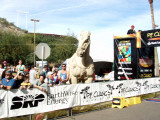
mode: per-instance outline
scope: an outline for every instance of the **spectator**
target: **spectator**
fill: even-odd
[[[53,64],[52,71],[53,73],[56,69],[56,68]]]
[[[28,66],[26,66],[25,69],[24,73],[25,72],[29,72],[30,71],[30,67]]]
[[[53,84],[59,84],[59,80],[60,81],[58,77],[58,73],[57,75],[58,71],[59,70],[55,70],[53,76]]]
[[[15,66],[11,65],[10,64],[10,68],[13,74],[15,71]]]
[[[43,72],[45,73],[45,77],[46,76],[48,71],[48,67],[49,66],[45,65],[44,66]]]
[[[0,79],[2,79],[2,74],[5,69],[4,70],[1,63],[0,66]]]
[[[56,65],[52,67],[52,71],[53,73],[58,70],[58,69],[57,65]]]
[[[0,87],[1,88],[9,90],[13,88],[15,84],[15,79],[12,78],[12,72],[8,70],[5,72],[5,78],[2,79]]]
[[[47,77],[45,79],[45,83],[46,83],[51,87],[53,84],[53,74],[50,70],[47,74]]]
[[[7,69],[3,71],[1,77],[1,79],[5,78],[5,74],[8,69]]]
[[[16,69],[17,73],[19,70],[21,73],[25,71],[25,65],[22,65],[22,60],[19,60],[17,67],[16,65]]]
[[[28,89],[32,87],[32,85],[29,81],[29,77],[24,76],[26,77],[24,77],[24,82],[21,83],[20,89]]]
[[[3,69],[7,69],[7,61],[3,61]]]
[[[66,83],[69,79],[69,75],[67,71],[66,70],[66,64],[62,64],[62,70],[60,70],[58,74],[58,78],[60,79],[60,84],[66,84]]]
[[[19,88],[21,84],[24,80],[24,73],[20,73],[20,71],[18,71],[17,75],[13,78],[16,80],[15,84],[15,88]]]
[[[24,74],[25,77],[29,77],[29,72],[27,71],[25,71]]]
[[[131,27],[132,28],[128,30],[127,34],[135,34],[137,32],[133,29],[135,28],[133,24]]]
[[[45,78],[44,72],[43,74],[42,72],[39,76],[39,80],[38,78],[33,86],[34,87],[39,89],[47,93],[48,92],[48,88],[47,83],[44,82]]]
[[[32,64],[31,69],[29,73],[29,79],[32,84],[34,84],[35,80],[36,82],[37,77],[37,73],[34,67],[34,64],[33,66]]]

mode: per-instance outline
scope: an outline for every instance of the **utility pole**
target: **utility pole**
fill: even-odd
[[[36,26],[36,22],[37,22],[41,21],[39,20],[32,19],[30,20],[34,22],[34,67],[35,65],[35,39],[36,35],[35,37]]]
[[[159,65],[158,54],[157,47],[154,47],[154,54],[155,68],[155,76],[159,77]],[[153,31],[157,26],[156,24],[155,26],[154,15],[153,4],[153,0],[148,0],[149,4],[150,4],[151,12],[152,26]]]

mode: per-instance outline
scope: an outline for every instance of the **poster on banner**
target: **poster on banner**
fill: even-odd
[[[5,90],[0,90],[0,118],[3,118],[8,117],[8,110],[7,97],[7,91]]]
[[[138,71],[137,75],[138,73],[138,78],[150,78],[155,76],[154,73],[154,48],[152,47],[142,47],[144,48],[139,48],[137,49],[138,53],[137,51],[138,61],[139,59],[138,64]]]
[[[142,37],[141,43],[142,47],[147,47],[145,46],[150,47],[155,47],[160,46],[160,29],[156,29],[154,30],[142,31],[141,34],[141,39]]]
[[[134,79],[137,77],[137,64],[136,47],[136,38],[132,38],[126,37],[127,38],[114,39],[114,59],[115,57],[114,62],[114,70],[115,72],[114,71],[115,80],[119,80]]]

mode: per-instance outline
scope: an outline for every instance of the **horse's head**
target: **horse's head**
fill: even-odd
[[[83,57],[86,52],[88,47],[89,47],[90,43],[90,32],[89,31],[87,32],[82,31],[80,36],[79,43],[78,47],[76,52],[79,57]]]

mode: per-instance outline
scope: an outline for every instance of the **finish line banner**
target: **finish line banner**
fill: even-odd
[[[120,81],[108,82],[103,83],[81,84],[69,85],[55,86],[50,88],[49,90],[49,94],[47,94],[37,89],[23,90],[15,89],[10,91],[0,90],[0,118],[11,117],[26,115],[40,113],[69,108],[73,107],[78,106],[88,105],[102,102],[111,101],[113,98],[118,96],[129,97],[156,92],[160,91],[160,78],[147,78],[149,79],[144,79]]]

